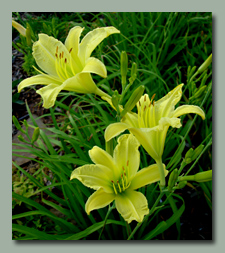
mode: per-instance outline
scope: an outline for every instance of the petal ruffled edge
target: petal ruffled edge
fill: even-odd
[[[81,71],[84,73],[93,73],[98,75],[104,78],[108,77],[107,76],[107,71],[105,65],[99,60],[93,57],[90,57],[86,62],[84,69]]]
[[[117,123],[113,123],[111,124],[106,128],[104,136],[106,141],[108,141],[117,136],[121,133],[125,131],[125,130],[129,128],[129,125],[128,125],[124,123],[119,122]]]
[[[116,195],[115,201],[116,207],[119,213],[121,214],[125,221],[129,223],[134,220],[138,222],[142,222],[145,215],[149,213],[148,203],[146,197],[140,192],[135,191],[131,190],[127,190],[121,194]]]
[[[79,51],[78,55],[83,65],[85,65],[86,60],[88,59],[93,51],[102,41],[104,39],[110,35],[115,33],[119,33],[121,32],[114,27],[103,27],[101,28],[97,28],[87,33],[82,40],[79,46]]]
[[[52,84],[50,84],[36,91],[36,93],[37,93],[42,96],[43,102],[43,107],[47,109],[54,106],[56,99],[59,93],[64,87],[63,83],[62,85]]]
[[[119,170],[121,173],[123,167],[126,172],[126,176],[128,177],[128,181],[130,181],[138,171],[140,163],[140,154],[138,150],[140,144],[135,137],[131,134],[124,134],[118,138],[118,143],[114,150],[113,158],[116,164],[116,166]]]
[[[102,189],[99,189],[91,195],[88,199],[85,205],[85,210],[88,215],[89,215],[92,210],[94,210],[98,209],[103,208],[111,203],[115,198],[115,194],[107,193]]]
[[[154,164],[144,168],[137,172],[137,173],[133,179],[129,188],[134,190],[153,183],[160,181],[160,175],[159,170],[157,164]],[[165,177],[167,176],[169,171],[167,170],[166,169],[164,164],[163,163],[164,169]]]
[[[108,167],[99,165],[88,164],[80,167],[76,168],[71,174],[70,180],[77,178],[80,182],[86,186],[95,190],[98,190],[99,188],[103,188],[105,192],[109,193],[113,193],[114,192],[111,181],[112,179],[112,172]]]
[[[182,105],[184,106],[180,106],[174,111],[173,116],[174,117],[178,117],[185,114],[194,113],[199,115],[204,121],[205,117],[205,113],[204,112],[200,107],[192,105]]]
[[[21,92],[22,89],[26,87],[30,87],[29,86],[38,84],[43,85],[47,85],[53,83],[60,85],[61,83],[56,81],[56,80],[52,78],[47,76],[48,75],[44,75],[40,74],[40,75],[33,76],[25,79],[21,82],[20,83],[18,86],[18,92]]]

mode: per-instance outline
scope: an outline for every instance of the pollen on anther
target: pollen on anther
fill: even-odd
[[[157,93],[153,94],[152,98],[150,99],[153,100],[156,94]]]
[[[59,57],[61,60],[61,54],[60,52]]]
[[[141,106],[141,102],[139,100],[139,106]]]
[[[146,94],[144,97],[144,101],[146,101]]]
[[[58,53],[58,45],[56,48],[56,53]]]
[[[57,53],[56,52],[55,55],[57,59],[58,57]]]
[[[71,53],[72,49],[73,48],[70,48],[69,53]]]
[[[145,112],[146,106],[145,104],[144,110]]]
[[[153,107],[155,102],[153,99]]]
[[[113,182],[115,181],[111,180],[112,183],[115,183]]]
[[[122,166],[123,171],[125,171],[124,166]]]
[[[63,59],[64,52],[62,52],[62,57]]]
[[[65,63],[67,63],[67,58],[65,58]]]

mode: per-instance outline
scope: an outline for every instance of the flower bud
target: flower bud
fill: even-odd
[[[185,187],[187,183],[187,181],[181,181],[183,182],[179,182],[178,186],[177,184],[177,189],[181,189]]]
[[[131,76],[132,78],[135,74],[136,77],[137,71],[137,64],[134,62],[133,62],[131,70]]]
[[[204,93],[207,87],[205,84],[204,86],[203,86],[199,89],[198,90],[194,95],[193,98],[198,99],[196,98],[200,98],[203,94],[204,96]]]
[[[128,64],[128,60],[127,53],[124,51],[122,51],[121,56],[121,76],[126,76],[127,74]]]
[[[30,46],[31,46],[31,31],[29,26],[27,26],[26,33],[26,37],[27,45]]]
[[[121,71],[122,83],[122,87],[124,88],[126,84],[126,79],[128,67],[128,60],[127,53],[124,51],[122,51],[121,56]]]
[[[119,98],[120,100],[119,95],[117,90],[115,90],[112,96],[112,103],[116,110],[117,110],[117,109],[119,105]]]
[[[31,140],[32,144],[38,139],[40,132],[39,126],[38,128],[37,126],[34,130],[32,138],[32,142]]]
[[[24,138],[23,139],[22,135],[19,135],[18,138],[21,142],[26,142]]]
[[[168,190],[171,191],[175,184],[178,178],[178,169],[177,168],[173,170],[170,175],[168,183]]]
[[[124,107],[124,109],[121,114],[121,116],[122,118],[125,114],[133,109],[138,101],[139,101],[143,94],[145,89],[145,87],[146,86],[142,85],[140,86],[134,90],[134,91],[128,100]]]
[[[187,165],[188,164],[195,160],[199,155],[202,151],[204,147],[204,145],[200,144],[202,145],[199,145],[194,151],[191,147],[188,151],[185,156],[184,161]]]
[[[14,124],[17,129],[23,133],[25,133],[25,131],[24,131],[19,123],[19,122],[15,116],[13,115],[12,119]]]
[[[197,72],[200,73],[204,71],[204,70],[208,68],[208,67],[212,62],[212,53],[205,61],[198,69]]]
[[[208,171],[201,172],[194,175],[194,180],[197,182],[204,182],[211,181],[212,179],[212,170],[208,170]]]
[[[17,21],[12,20],[12,25],[22,36],[26,37],[26,30],[23,26],[16,22]]]

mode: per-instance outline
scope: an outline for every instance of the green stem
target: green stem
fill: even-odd
[[[101,90],[102,89],[97,88],[95,92],[94,91],[95,94],[100,96],[101,97],[106,97],[110,99],[111,99],[111,96]]]
[[[164,189],[165,185],[165,177],[164,168],[161,158],[158,160],[156,160],[157,165],[160,173],[160,187],[161,191]]]
[[[146,215],[142,222],[138,223],[130,235],[127,240],[131,240],[131,239],[138,229],[148,218],[154,211],[157,205],[163,196],[165,192],[161,192],[154,204],[151,209],[148,215]]]
[[[107,219],[112,210],[115,208],[115,205],[114,202],[112,206],[109,205],[108,211],[105,217],[104,225],[103,226],[100,234],[99,235],[98,241],[99,239],[100,241],[101,236],[106,224]]]

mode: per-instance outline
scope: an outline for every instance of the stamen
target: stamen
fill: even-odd
[[[123,192],[125,189],[123,177],[123,174],[121,174],[121,179],[123,188]]]
[[[120,193],[122,192],[120,185],[118,180],[117,179],[117,183]]]
[[[153,94],[152,99],[151,97],[151,102],[153,100],[156,94],[157,93]]]
[[[115,186],[113,181],[111,179],[111,181],[113,184],[113,186],[115,194],[119,194],[118,193]]]
[[[70,54],[73,48],[70,48],[69,52]]]

